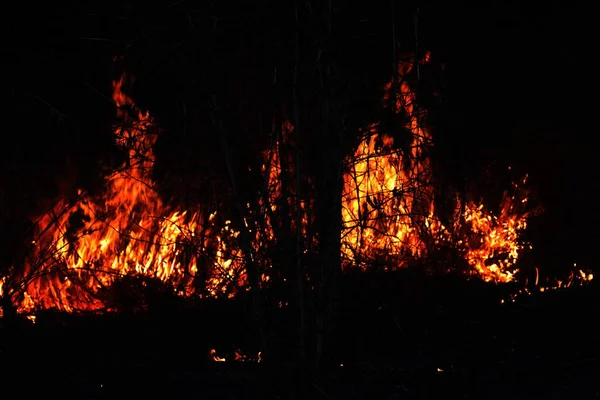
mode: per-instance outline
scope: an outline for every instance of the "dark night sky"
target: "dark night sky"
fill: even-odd
[[[538,188],[546,213],[536,223],[535,244],[542,249],[539,262],[582,263],[593,267],[594,248],[599,238],[595,227],[600,223],[595,192],[599,189],[595,152],[592,139],[596,126],[593,110],[596,90],[591,60],[594,54],[592,11],[572,3],[548,2],[525,6],[517,2],[494,1],[472,7],[452,4],[442,6],[421,4],[419,16],[419,36],[422,49],[428,49],[446,65],[444,99],[436,119],[436,142],[456,159],[456,169],[467,176],[476,177],[480,167],[488,165],[513,165],[517,170],[530,173],[534,185]],[[57,99],[51,104],[79,118],[67,119],[70,133],[65,133],[64,125],[56,131],[46,130],[47,121],[17,119],[11,108],[6,110],[7,130],[17,131],[14,146],[5,154],[3,169],[24,162],[44,166],[40,174],[64,174],[64,167],[46,167],[60,162],[57,149],[67,147],[82,171],[92,167],[107,144],[105,132],[110,125],[111,106],[89,86],[109,95],[111,55],[124,47],[110,42],[139,28],[118,20],[90,16],[97,7],[98,14],[110,15],[113,9],[124,15],[130,10],[125,4],[98,7],[88,2],[62,8],[50,5],[32,11],[23,6],[5,14],[3,46],[10,59],[6,97],[20,110],[24,105],[19,94],[26,93]],[[343,5],[339,8],[348,16],[348,40],[360,35],[356,52],[372,57],[376,76],[386,70],[392,47],[390,2],[386,1],[368,7]],[[410,48],[414,40],[411,14],[415,9],[414,4],[395,5],[396,28],[401,48]],[[247,19],[269,20],[269,12],[277,8],[259,5],[248,7],[230,23]],[[171,10],[154,14],[153,20],[169,25]],[[82,134],[77,124],[87,118],[96,121]],[[209,9],[208,2],[199,5],[197,9]],[[27,180],[39,175],[25,174]],[[37,115],[53,115],[39,110]],[[348,54],[349,59],[362,54]],[[89,40],[95,37],[109,40]]]

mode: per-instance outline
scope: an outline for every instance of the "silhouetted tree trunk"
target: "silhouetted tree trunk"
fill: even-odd
[[[321,367],[335,352],[335,343],[332,339],[339,307],[339,281],[341,273],[341,202],[343,183],[342,167],[343,159],[343,115],[342,104],[336,91],[341,82],[332,54],[333,46],[332,28],[333,6],[330,0],[321,13],[322,35],[317,44],[318,55],[316,69],[318,84],[318,96],[320,109],[321,139],[319,156],[321,164],[317,176],[317,209],[319,236],[320,264],[320,277],[317,289],[318,303],[316,357],[317,367]]]
[[[300,38],[298,12],[298,3],[294,7],[296,27],[295,38],[295,43],[293,81],[293,93],[295,128],[295,167],[296,219],[295,264],[296,298],[298,306],[300,327],[299,340],[300,340],[299,347],[300,358],[304,359],[306,350],[305,347],[306,323],[305,318],[306,308],[304,292],[305,271],[301,261],[303,246],[302,247],[304,233],[302,231],[301,186],[301,155],[300,148],[301,144],[300,135],[300,116],[298,98],[298,78],[300,58]]]
[[[264,320],[264,309],[260,289],[260,273],[253,254],[253,250],[249,231],[244,219],[245,211],[242,205],[237,188],[237,181],[239,178],[235,176],[232,164],[229,146],[227,140],[227,133],[220,116],[216,96],[212,96],[212,112],[213,122],[217,131],[229,175],[235,209],[238,214],[240,231],[240,246],[244,255],[245,267],[251,291],[253,316],[257,327],[259,342],[259,350],[263,355],[268,357],[268,347],[266,339]]]

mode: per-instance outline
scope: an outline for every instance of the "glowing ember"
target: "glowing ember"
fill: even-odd
[[[502,299],[500,303],[515,302],[521,297],[526,295],[530,295],[534,293],[543,293],[550,290],[554,290],[565,289],[576,286],[582,286],[592,281],[594,277],[592,273],[587,273],[581,269],[572,269],[566,279],[552,278],[554,279],[547,279],[547,283],[543,284],[540,284],[539,279],[539,271],[536,267],[536,278],[532,287],[528,287],[526,282],[526,286],[513,293],[511,293],[507,300]],[[573,268],[577,268],[577,264],[574,264]]]
[[[255,362],[259,363],[262,361],[262,357],[261,352],[258,352],[256,357],[251,357],[245,354],[240,350],[236,349],[233,357],[233,361],[240,362]],[[226,362],[228,358],[218,356],[215,349],[211,349],[209,352],[209,359],[216,362]]]
[[[389,102],[395,92],[394,112],[403,113],[407,116],[406,128],[411,134],[410,151],[407,155],[401,150],[395,148],[393,138],[379,132],[379,124],[374,124],[364,131],[364,138],[353,155],[346,162],[350,166],[344,177],[344,186],[342,204],[342,216],[345,230],[342,234],[342,253],[344,257],[364,266],[374,260],[391,259],[395,264],[404,262],[408,258],[422,257],[427,251],[426,231],[437,226],[431,219],[433,211],[433,192],[431,166],[427,153],[433,142],[428,131],[422,128],[415,102],[415,96],[404,79],[400,79],[399,84],[393,81],[386,84],[384,100]],[[412,63],[400,63],[398,71],[401,78],[409,74],[413,67]]]
[[[224,358],[220,357],[216,355],[216,351],[215,349],[211,349],[209,353],[210,353],[210,359],[216,362],[224,362],[227,360]]]

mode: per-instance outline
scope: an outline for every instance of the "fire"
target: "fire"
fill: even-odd
[[[399,64],[397,78],[385,84],[384,104],[391,104],[395,113],[404,116],[404,129],[411,135],[408,144],[402,148],[397,147],[393,138],[384,132],[380,123],[371,124],[362,133],[362,139],[355,151],[346,159],[347,171],[344,176],[342,207],[343,230],[342,235],[342,254],[346,267],[355,266],[364,269],[379,263],[384,263],[384,269],[399,268],[426,257],[444,246],[455,249],[469,266],[472,273],[485,281],[498,282],[512,282],[517,272],[517,261],[524,250],[533,247],[521,239],[529,218],[536,209],[528,206],[527,176],[513,184],[512,190],[505,192],[496,213],[492,212],[483,202],[457,196],[450,224],[446,227],[436,213],[435,184],[429,153],[433,146],[432,136],[423,123],[425,112],[417,108],[415,95],[406,79],[416,65],[411,61]],[[568,286],[576,281],[580,284],[591,281],[593,276],[580,271],[579,276],[572,274]],[[564,287],[564,283],[557,281],[547,288]],[[427,53],[421,62],[428,62],[431,56]]]
[[[103,295],[117,279],[126,276],[140,276],[168,282],[179,295],[192,295],[200,284],[204,285],[203,295],[210,296],[232,293],[231,287],[244,286],[241,254],[237,245],[238,232],[231,227],[230,221],[218,222],[217,212],[207,215],[191,211],[174,209],[164,202],[156,191],[151,175],[154,162],[153,146],[157,137],[155,124],[149,114],[136,109],[132,101],[122,90],[126,81],[125,77],[114,83],[114,99],[122,124],[114,128],[116,143],[128,151],[127,162],[107,179],[104,195],[99,198],[93,198],[81,190],[75,202],[63,198],[37,221],[37,230],[32,252],[21,269],[13,268],[13,275],[4,278],[2,287],[23,288],[22,292],[9,292],[21,313],[37,308],[55,307],[66,311],[107,309]],[[201,271],[208,271],[200,283]]]
[[[435,213],[435,183],[428,154],[433,145],[432,136],[423,124],[424,112],[416,108],[415,95],[405,79],[413,67],[414,63],[401,63],[398,70],[399,84],[392,81],[385,86],[384,100],[391,101],[395,90],[394,112],[406,115],[405,129],[412,135],[406,150],[396,148],[393,138],[381,131],[380,124],[371,124],[363,133],[363,139],[354,153],[347,159],[348,171],[344,176],[342,253],[348,264],[356,264],[365,269],[376,260],[396,267],[405,265],[416,259],[420,259],[442,244],[449,244],[456,248],[475,272],[487,281],[506,282],[513,280],[516,270],[514,266],[526,244],[519,242],[520,234],[525,228],[529,213],[516,206],[527,202],[526,193],[520,190],[526,179],[514,187],[521,197],[510,196],[506,193],[500,207],[501,211],[497,216],[486,210],[484,205],[458,198],[453,226],[445,227]]]
[[[408,258],[419,258],[427,252],[427,245],[423,231],[436,224],[431,220],[433,209],[433,197],[432,172],[427,152],[433,143],[429,133],[418,120],[421,116],[415,106],[415,96],[405,80],[401,80],[398,86],[393,80],[385,86],[384,101],[389,102],[395,91],[394,111],[408,116],[405,128],[411,133],[410,153],[406,154],[401,150],[395,148],[393,139],[380,131],[380,124],[372,124],[363,133],[364,139],[358,146],[356,151],[347,159],[348,171],[344,176],[344,184],[342,204],[342,217],[344,225],[342,236],[342,253],[344,257],[364,267],[374,260],[392,258],[394,263],[403,263]],[[412,63],[401,63],[398,70],[400,77],[406,76],[413,68]]]
[[[247,290],[243,256],[238,241],[239,232],[219,211],[181,210],[162,200],[151,177],[155,159],[153,150],[158,130],[149,113],[138,110],[124,90],[127,78],[114,82],[114,99],[121,123],[114,128],[115,141],[128,154],[124,164],[107,178],[103,195],[94,197],[81,190],[76,199],[63,198],[37,220],[32,250],[23,265],[13,267],[6,276],[0,277],[0,298],[10,300],[21,314],[54,307],[69,312],[80,311],[111,310],[110,290],[121,278],[131,276],[162,281],[182,296],[232,296],[238,289]],[[436,184],[429,155],[434,140],[423,122],[426,113],[416,107],[415,95],[406,79],[415,63],[405,62],[399,65],[398,77],[385,86],[384,102],[404,119],[404,127],[410,138],[400,147],[378,122],[362,130],[362,140],[347,158],[342,197],[341,253],[345,269],[354,266],[364,269],[381,262],[385,269],[402,267],[432,255],[442,247],[452,248],[463,258],[472,273],[486,281],[507,282],[515,279],[517,261],[523,250],[532,247],[520,239],[531,212],[528,208],[528,194],[524,187],[527,177],[513,185],[512,191],[505,194],[495,214],[482,202],[457,196],[453,215],[443,224],[436,208]],[[301,232],[303,255],[318,248],[318,236],[311,233],[314,199],[310,177],[303,176],[299,194],[294,159],[286,149],[293,147],[293,125],[285,120],[272,148],[263,153],[264,161],[261,172],[265,180],[255,205],[248,204],[244,223],[251,240],[252,259],[259,268],[263,286],[276,276],[270,252],[281,236]],[[581,272],[569,280],[587,282],[594,277]],[[211,350],[214,361],[225,361]],[[237,354],[236,359],[248,358]]]
[[[519,235],[527,227],[528,212],[519,212],[517,206],[527,202],[527,197],[523,197],[519,203],[515,203],[515,196],[510,196],[505,191],[500,207],[501,211],[498,216],[484,210],[483,205],[472,202],[466,202],[462,216],[467,232],[457,243],[462,249],[466,261],[486,280],[490,280],[507,282],[512,280],[517,271],[514,267],[522,250],[527,246],[531,249],[531,245],[519,242]],[[521,181],[522,185],[526,184],[527,176]],[[514,187],[518,190],[520,186],[516,183]],[[456,230],[461,231],[458,225]]]
[[[262,360],[262,355],[260,351],[257,353],[256,357],[252,357],[245,354],[239,349],[236,349],[233,357],[233,361],[238,362],[253,362],[260,363]],[[215,362],[226,362],[228,358],[218,356],[216,349],[210,349],[209,354],[209,359]]]
[[[225,362],[226,360],[225,358],[217,356],[216,354],[216,350],[215,349],[211,349],[209,353],[212,360],[216,362]]]
[[[594,276],[592,273],[587,273],[583,270],[578,268],[576,262],[566,279],[554,278],[545,280],[548,282],[540,284],[539,271],[537,267],[535,280],[532,286],[524,285],[526,286],[515,292],[510,294],[507,300],[503,299],[502,298],[501,303],[516,302],[519,298],[536,292],[541,293],[552,290],[565,289],[576,286],[582,286],[589,283],[593,280]]]

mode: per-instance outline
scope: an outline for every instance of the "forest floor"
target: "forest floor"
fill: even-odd
[[[335,339],[339,351],[333,367],[319,374],[304,372],[283,357],[275,362],[232,362],[232,350],[249,348],[247,310],[238,304],[205,301],[203,305],[174,312],[77,316],[49,311],[38,313],[35,325],[26,320],[11,328],[0,328],[0,357],[3,367],[0,376],[0,392],[13,394],[3,398],[43,396],[84,399],[147,398],[168,399],[479,399],[600,399],[600,331],[597,321],[600,311],[600,287],[594,282],[584,286],[528,295],[500,304],[509,291],[505,287],[441,277],[400,284],[394,279],[349,277],[345,282],[339,327]],[[215,363],[208,354],[213,347],[229,361]],[[293,325],[293,321],[275,318],[271,323]],[[286,340],[280,340],[280,350],[285,348]]]

